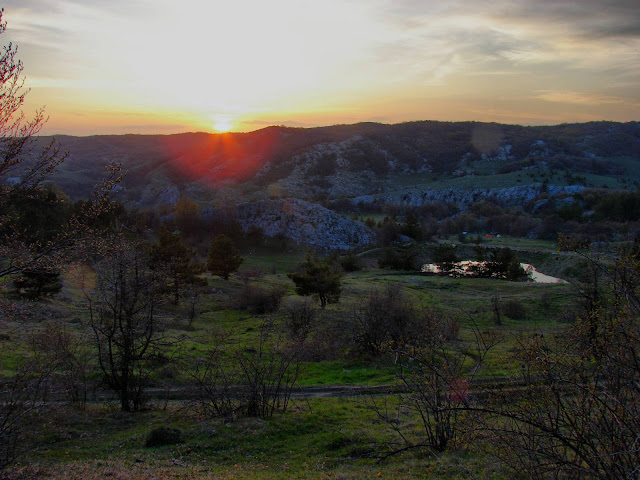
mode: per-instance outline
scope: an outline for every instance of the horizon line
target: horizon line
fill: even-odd
[[[421,120],[410,120],[393,123],[380,122],[374,121],[364,121],[352,123],[341,123],[324,125],[308,126],[291,126],[284,124],[274,124],[253,130],[239,131],[235,130],[224,132],[202,131],[179,131],[168,133],[137,133],[133,132],[119,133],[100,133],[84,134],[58,133],[42,135],[35,135],[36,138],[45,137],[76,137],[80,138],[102,136],[166,136],[196,134],[217,135],[242,134],[249,134],[272,128],[282,128],[302,130],[308,130],[324,128],[351,126],[366,124],[372,124],[384,126],[394,126],[413,123],[428,123],[426,122],[453,124],[460,123],[468,123],[489,124],[509,126],[532,127],[551,127],[563,125],[581,125],[593,123],[617,123],[621,124],[632,123],[638,123],[640,120],[619,121],[602,119],[598,120],[536,124],[514,123],[490,121],[466,120],[444,120],[425,119]]]

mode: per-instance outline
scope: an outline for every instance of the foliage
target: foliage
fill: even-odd
[[[455,250],[455,246],[450,244],[438,244],[434,249],[432,256],[433,261],[439,268],[441,272],[446,274],[452,271],[455,263],[459,261]]]
[[[239,293],[235,299],[239,309],[246,310],[254,314],[263,314],[276,312],[279,308],[286,291],[283,285],[276,284],[265,288],[252,285],[247,283]]]
[[[407,214],[404,222],[401,227],[401,233],[417,241],[423,240],[422,239],[423,234],[422,230],[422,226],[418,218],[415,213],[412,211]]]
[[[413,247],[405,248],[398,248],[388,247],[384,249],[384,256],[378,259],[378,264],[380,268],[385,268],[397,270],[415,270],[415,263],[416,253]]]
[[[60,292],[62,288],[62,284],[60,281],[60,272],[55,270],[40,268],[38,269],[32,269],[24,270],[18,277],[14,279],[13,284],[16,289],[20,294],[30,298],[38,298],[45,296],[53,295]]]
[[[624,222],[637,221],[640,217],[640,192],[618,192],[609,194],[600,198],[594,208],[596,216],[600,219],[605,219]]]
[[[182,243],[180,234],[171,232],[165,227],[161,227],[158,233],[159,237],[158,243],[151,245],[149,255],[149,265],[152,270],[157,270],[163,274],[167,280],[167,288],[173,293],[173,303],[179,303],[180,297],[186,286],[200,283],[197,275],[203,272],[203,265],[194,262],[195,252],[187,247]]]
[[[264,230],[260,227],[256,225],[251,225],[246,233],[245,237],[247,242],[251,245],[257,247],[261,246],[264,240]]]
[[[348,273],[357,271],[362,268],[358,258],[353,252],[350,252],[345,255],[339,259],[340,264],[343,270]]]
[[[520,264],[520,260],[515,252],[507,247],[492,250],[489,260],[482,263],[475,268],[474,274],[480,277],[504,279],[514,281],[524,280],[528,278],[527,274]]]
[[[527,309],[525,305],[520,301],[515,299],[511,299],[504,302],[502,306],[502,313],[509,318],[516,320],[520,320],[526,318],[527,314]]]
[[[152,430],[148,435],[145,442],[145,447],[151,447],[171,445],[184,442],[182,430],[172,427],[161,426]]]
[[[7,195],[3,204],[6,216],[4,221],[0,223],[1,233],[9,235],[13,232],[20,232],[21,237],[31,242],[46,242],[52,240],[71,216],[73,206],[69,197],[53,184],[47,183],[36,189],[14,191]]]
[[[229,275],[237,270],[244,260],[235,246],[231,238],[223,234],[218,234],[213,240],[210,245],[207,265],[207,269],[214,275],[222,276],[225,280],[229,280]]]
[[[309,250],[303,263],[299,265],[295,272],[287,274],[288,276],[295,284],[295,290],[298,295],[305,296],[315,295],[319,300],[322,308],[324,309],[328,303],[335,303],[339,301],[341,290],[342,271],[338,266],[325,260],[314,258]]]
[[[192,234],[202,227],[202,223],[200,213],[200,209],[197,204],[186,197],[182,196],[175,205],[174,208],[175,221],[178,229],[188,234]]]

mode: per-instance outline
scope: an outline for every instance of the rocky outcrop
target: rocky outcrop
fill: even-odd
[[[148,184],[144,190],[139,195],[138,201],[136,202],[139,207],[151,207],[163,204],[173,205],[177,203],[180,198],[180,190],[177,186],[168,181],[157,181]]]
[[[544,190],[542,184],[532,184],[499,189],[463,189],[459,188],[414,190],[377,196],[367,195],[353,198],[351,202],[355,204],[362,203],[366,204],[376,201],[387,203],[404,204],[414,206],[420,206],[432,202],[452,203],[464,208],[477,201],[494,199],[499,203],[506,205],[523,205],[545,194],[552,196],[559,196],[572,195],[585,189],[582,185],[559,186],[547,185]]]
[[[349,220],[319,205],[296,199],[282,199],[278,200],[266,200],[235,205],[234,216],[239,222],[245,232],[254,226],[261,228],[266,236],[272,236],[282,235],[300,245],[306,245],[327,250],[334,249],[346,250],[356,246],[366,245],[374,242],[374,233],[366,226],[360,222]]]

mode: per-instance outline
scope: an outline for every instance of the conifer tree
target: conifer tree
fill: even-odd
[[[343,274],[340,267],[325,260],[318,259],[313,257],[311,251],[308,251],[305,260],[298,268],[296,272],[287,275],[296,284],[295,289],[297,294],[303,296],[309,296],[314,295],[319,299],[321,306],[324,309],[328,303],[338,303],[341,292],[341,280]]]
[[[230,238],[223,234],[218,234],[213,240],[210,246],[207,264],[207,268],[212,274],[221,276],[228,281],[230,273],[237,271],[244,260]]]
[[[193,284],[197,282],[197,275],[203,271],[202,265],[194,261],[195,253],[183,244],[179,233],[172,233],[165,227],[161,227],[159,231],[159,239],[158,243],[151,246],[149,257],[149,264],[152,269],[157,270],[164,270],[167,280],[166,285],[173,295],[173,304],[179,303],[181,294],[186,284]]]

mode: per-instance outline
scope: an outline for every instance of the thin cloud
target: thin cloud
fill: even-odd
[[[570,91],[544,91],[534,97],[548,102],[563,103],[569,104],[593,106],[605,104],[624,104],[629,105],[633,103],[637,104],[637,102],[631,102],[627,99],[619,97],[599,94]]]
[[[283,121],[256,120],[255,120],[246,120],[241,122],[241,125],[254,126],[280,126],[297,127],[306,128],[318,126],[317,124],[300,122],[291,120]]]

